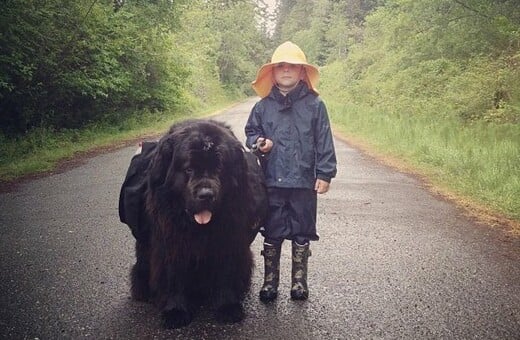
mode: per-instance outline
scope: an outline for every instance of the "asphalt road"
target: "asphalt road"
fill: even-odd
[[[252,245],[256,262],[252,290],[246,301],[247,318],[241,323],[233,325],[216,325],[209,310],[202,310],[190,326],[177,330],[163,330],[158,312],[150,305],[130,300],[128,274],[134,260],[133,239],[128,228],[119,222],[117,208],[119,189],[135,147],[129,147],[88,159],[85,163],[68,171],[21,184],[10,192],[0,194],[0,339],[363,339],[520,339],[520,240],[503,229],[479,224],[464,216],[463,211],[446,201],[429,193],[417,179],[384,166],[336,138],[338,174],[329,192],[319,198],[318,230],[322,239],[311,244],[313,254],[309,261],[310,299],[304,302],[295,302],[289,299],[290,269],[290,245],[286,242],[283,247],[280,295],[275,303],[265,305],[256,298],[262,281],[263,261],[259,254],[262,240],[259,236]],[[230,123],[243,141],[243,127],[253,101],[247,101],[213,117]]]

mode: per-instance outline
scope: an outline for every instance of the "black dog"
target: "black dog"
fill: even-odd
[[[207,301],[214,307],[216,319],[222,322],[238,322],[244,318],[243,300],[250,287],[253,262],[250,246],[263,222],[267,209],[267,198],[261,170],[255,156],[245,150],[227,125],[211,120],[189,120],[172,126],[167,134],[157,143],[144,144],[142,153],[133,158],[121,191],[119,209],[121,221],[129,225],[136,239],[136,262],[131,273],[133,299],[153,302],[161,310],[166,326],[170,328],[181,327],[190,323],[196,308],[201,302]]]

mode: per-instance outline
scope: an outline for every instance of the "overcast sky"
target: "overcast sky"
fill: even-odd
[[[276,0],[264,0],[264,1],[268,7],[269,12],[272,13],[273,13],[274,10],[276,5]],[[272,33],[272,31],[274,28],[274,23],[270,23],[268,26],[269,31]]]

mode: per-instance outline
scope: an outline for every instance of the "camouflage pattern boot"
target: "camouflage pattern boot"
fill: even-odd
[[[264,250],[260,253],[264,258],[265,271],[264,272],[264,283],[259,295],[261,301],[271,301],[277,298],[280,272],[280,262],[281,244],[277,246],[272,245],[264,242]]]
[[[310,255],[309,243],[301,245],[293,241],[292,244],[292,277],[291,294],[291,298],[295,300],[306,300],[309,294],[307,282],[308,262],[308,258],[311,254]]]

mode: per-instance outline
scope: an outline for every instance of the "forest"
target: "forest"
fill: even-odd
[[[520,22],[520,7],[517,0],[222,0],[112,0],[64,1],[5,0],[0,15],[0,141],[4,146],[0,151],[0,179],[10,179],[31,171],[41,171],[68,154],[58,155],[41,168],[42,153],[85,140],[98,139],[104,132],[113,135],[164,119],[189,116],[253,95],[250,85],[259,66],[268,61],[274,48],[283,41],[291,40],[305,51],[308,61],[320,67],[321,76],[320,93],[327,104],[334,128],[378,153],[401,159],[450,193],[520,221]],[[19,165],[30,158],[32,166]]]

